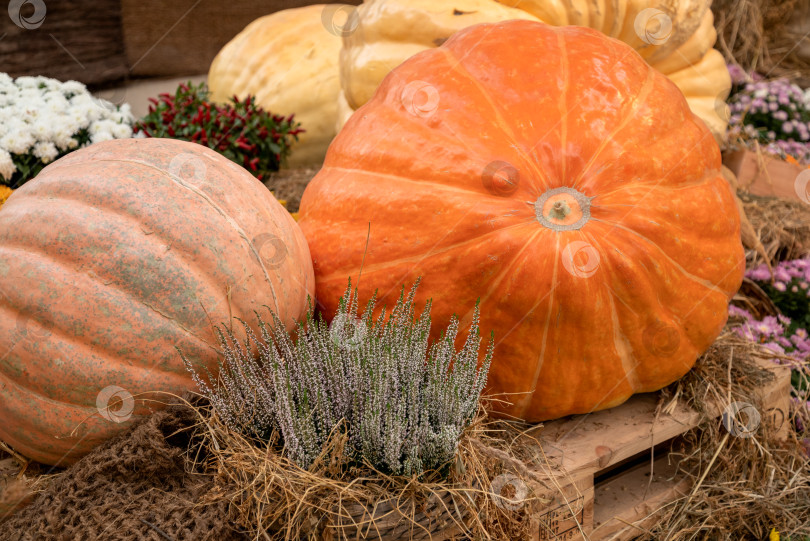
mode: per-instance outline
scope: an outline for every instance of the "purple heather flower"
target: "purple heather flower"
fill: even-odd
[[[736,306],[737,305],[729,304],[729,316],[741,316],[747,319],[751,319],[751,314],[746,310]]]
[[[733,83],[737,84],[741,84],[747,81],[749,77],[745,71],[740,66],[733,64],[728,64],[728,70]]]
[[[793,125],[789,122],[785,122],[782,126],[782,130],[784,133],[788,133],[788,134],[793,132]]]
[[[754,326],[754,330],[761,335],[766,336],[770,336],[773,334],[773,330],[771,328],[767,323],[763,322],[759,322]]]
[[[792,278],[786,268],[780,266],[776,266],[778,267],[774,271],[774,276],[775,280],[777,280],[785,282],[789,282]]]
[[[792,343],[787,337],[783,336],[778,336],[776,339],[778,344],[784,348],[793,348],[793,344]]]
[[[774,288],[781,292],[782,292],[786,291],[786,287],[785,283],[776,281],[774,284]]]
[[[771,275],[767,265],[763,264],[750,270],[746,273],[748,278],[758,281],[770,281]]]
[[[767,325],[771,334],[781,334],[783,331],[783,329],[776,317],[772,316],[766,316],[762,322]]]
[[[780,345],[774,342],[768,342],[763,344],[763,347],[771,351],[780,355],[785,355],[785,351],[783,347]]]

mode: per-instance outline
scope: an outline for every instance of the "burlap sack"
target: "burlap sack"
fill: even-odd
[[[132,430],[115,438],[82,459],[54,481],[28,505],[0,524],[0,541],[37,540],[99,540],[110,541],[151,540],[155,541],[208,540],[240,540],[248,538],[231,530],[227,517],[227,504],[205,505],[199,502],[214,484],[210,476],[188,472],[183,452],[188,444],[187,432],[177,432],[193,423],[193,413],[188,408],[172,407],[155,414]]]

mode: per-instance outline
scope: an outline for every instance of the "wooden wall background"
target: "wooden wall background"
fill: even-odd
[[[316,3],[305,0],[11,0],[8,14],[0,8],[0,71],[15,77],[23,75],[42,75],[63,80],[74,79],[96,88],[113,85],[130,78],[182,76],[207,73],[209,65],[222,46],[254,19],[276,11]],[[44,19],[38,18],[41,13],[44,5]],[[359,4],[359,0],[341,2]],[[12,16],[19,15],[16,23]]]

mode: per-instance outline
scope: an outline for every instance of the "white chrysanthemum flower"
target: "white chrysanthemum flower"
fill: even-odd
[[[0,148],[0,175],[6,180],[10,180],[13,175],[16,171],[16,167],[13,161],[11,155],[6,151]]]
[[[48,102],[47,107],[48,112],[54,115],[62,115],[66,111],[69,106],[68,102],[65,100],[52,100]]]
[[[80,94],[88,92],[85,85],[76,81],[71,80],[64,82],[61,86],[61,91],[65,94]]]
[[[104,121],[98,121],[92,122],[88,128],[88,132],[91,136],[96,135],[104,131],[109,131],[106,126]]]
[[[21,88],[17,96],[18,100],[25,101],[32,103],[39,103],[43,100],[41,98],[42,94],[41,90],[35,87],[27,87]]]
[[[34,138],[38,141],[44,141],[49,140],[51,135],[52,125],[47,118],[41,118],[30,127],[30,132]]]
[[[114,139],[111,133],[107,131],[101,131],[91,135],[91,142],[95,144],[104,141],[108,141]]]
[[[91,120],[86,117],[82,112],[72,107],[65,120],[70,123],[74,126],[76,126],[76,131],[87,128],[90,124]]]
[[[66,129],[64,123],[52,131],[51,138],[58,149],[63,150],[70,148],[71,141],[76,141],[72,138],[72,134],[79,130]]]
[[[26,76],[22,76],[17,78],[15,82],[18,87],[24,89],[34,88],[37,89],[40,82],[37,77]]]
[[[8,152],[15,154],[26,154],[35,143],[33,136],[29,132],[11,132],[6,134],[0,141],[0,147]]]
[[[124,124],[117,124],[112,127],[112,134],[115,138],[119,139],[128,138],[132,136],[132,129],[128,125]]]
[[[30,154],[44,163],[52,162],[60,153],[80,147],[79,136],[87,145],[87,135],[92,143],[117,138],[132,137],[132,125],[135,120],[128,105],[124,105],[120,111],[114,106],[93,97],[82,83],[74,81],[61,82],[55,79],[43,77],[21,77],[15,80],[7,74],[0,73],[0,173],[7,179],[17,170],[12,156]]]
[[[40,158],[43,163],[47,164],[54,160],[58,155],[58,151],[56,147],[53,143],[49,142],[39,142],[34,146],[33,153],[36,157]]]

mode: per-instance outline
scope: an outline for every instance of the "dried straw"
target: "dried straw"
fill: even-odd
[[[391,477],[366,464],[348,464],[343,451],[347,438],[337,431],[308,471],[303,469],[279,453],[278,441],[260,442],[229,429],[210,408],[197,406],[200,422],[197,428],[198,445],[195,451],[197,467],[215,475],[217,489],[210,497],[210,503],[223,498],[231,503],[234,523],[255,539],[291,540],[306,539],[452,539],[469,537],[476,539],[516,539],[529,537],[529,516],[545,501],[529,494],[514,511],[499,503],[499,498],[509,499],[509,493],[493,494],[491,480],[506,471],[525,481],[535,474],[510,452],[509,439],[502,436],[507,429],[517,436],[517,429],[508,423],[488,421],[483,405],[474,423],[463,433],[456,459],[443,477],[439,472],[430,472],[422,478]]]
[[[715,0],[712,5],[718,37],[716,46],[722,52],[729,63],[735,63],[750,71],[759,71],[770,78],[787,77],[804,86],[810,85],[810,67],[805,52],[810,43],[810,36],[806,35],[807,29],[793,23],[810,17],[810,4],[804,0]]]
[[[37,493],[47,488],[48,484],[60,474],[61,470],[33,462],[17,453],[2,441],[0,441],[0,522],[12,514],[14,510],[31,502]]]
[[[766,256],[773,262],[794,259],[810,254],[810,206],[800,201],[771,197],[762,197],[743,192],[738,192],[748,220],[754,229],[764,248]],[[764,257],[755,250],[748,250],[747,255],[747,264],[749,268],[765,262]]]
[[[699,427],[687,433],[680,453],[674,453],[673,457],[680,460],[679,468],[695,481],[689,494],[661,509],[662,517],[645,538],[668,540],[717,539],[766,539],[772,527],[787,535],[807,535],[810,531],[810,459],[801,440],[810,434],[790,430],[787,440],[778,440],[775,428],[764,415],[762,428],[750,437],[739,437],[728,432],[716,417],[707,416]],[[774,358],[773,354],[727,331],[710,349],[687,376],[664,392],[671,404],[682,399],[699,411],[708,411],[711,404],[728,404],[735,401],[748,402],[761,411],[762,407],[754,392],[773,376],[755,365],[754,358]],[[793,423],[798,412],[794,411],[786,422]]]

